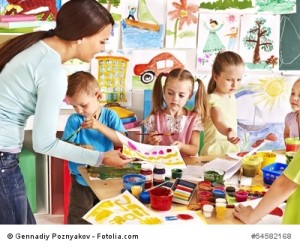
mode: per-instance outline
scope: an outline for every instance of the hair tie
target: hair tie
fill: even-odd
[[[54,29],[50,29],[49,31],[48,29],[48,37],[51,37],[55,35],[55,33]]]
[[[169,73],[166,72],[162,72],[162,76],[168,77]]]

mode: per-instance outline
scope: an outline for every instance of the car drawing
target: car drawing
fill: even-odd
[[[184,68],[184,66],[175,56],[170,53],[166,52],[159,54],[151,59],[148,64],[138,64],[134,66],[134,74],[138,76],[140,76],[140,80],[145,84],[148,84],[152,82],[157,75],[163,72],[167,73],[176,68]]]

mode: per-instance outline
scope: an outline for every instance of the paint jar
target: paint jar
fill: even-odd
[[[212,193],[213,195],[213,199],[216,200],[218,198],[225,198],[226,196],[226,194],[224,190],[213,189]]]
[[[197,200],[198,202],[205,201],[212,201],[213,196],[212,193],[213,192],[207,191],[198,191],[197,196]]]
[[[170,210],[171,208],[173,197],[173,192],[170,188],[162,187],[157,187],[150,190],[150,202],[151,208],[155,210],[162,211]]]
[[[226,204],[226,199],[224,198],[217,198],[215,201],[216,205],[218,203],[222,203]]]
[[[147,189],[151,188],[153,184],[153,173],[151,167],[151,165],[147,163],[143,163],[141,167],[140,174],[144,175],[146,178],[146,180],[144,188]]]
[[[237,191],[236,191],[235,195],[237,203],[238,202],[243,202],[247,200],[248,198],[248,192],[244,190],[239,190]]]
[[[294,137],[296,138],[285,138],[286,152],[290,152],[291,151],[295,152],[298,151],[299,147],[300,149],[300,141],[299,137]]]
[[[142,193],[141,191],[140,197],[140,201],[144,204],[149,204],[150,202],[150,195],[148,191],[143,191]]]
[[[208,218],[212,216],[212,213],[214,208],[213,206],[209,204],[205,204],[204,206],[203,204],[203,213],[204,217]]]
[[[204,180],[207,180],[213,182],[211,183],[215,182],[223,184],[224,180],[223,178],[224,178],[225,171],[223,171],[218,169],[214,169],[212,170],[208,170],[204,171]]]
[[[180,178],[182,177],[182,170],[180,169],[172,169],[171,171],[171,175],[173,179]]]
[[[287,152],[285,153],[286,159],[286,164],[289,165],[289,164],[296,154],[296,152],[292,151]]]
[[[235,197],[235,191],[236,191],[235,187],[231,186],[227,186],[229,187],[226,187],[226,194],[231,197]]]
[[[156,164],[155,163],[155,167],[153,171],[153,182],[154,186],[156,186],[164,182],[165,182],[165,165],[160,163]]]
[[[131,187],[131,191],[132,195],[136,197],[138,200],[139,198],[139,197],[143,189],[143,187],[138,185],[134,185],[132,186]]]
[[[215,208],[216,206],[216,218],[220,220],[224,220],[226,215],[227,210],[226,205],[226,203],[222,203],[218,202],[220,203],[216,203]]]
[[[257,174],[262,175],[262,171],[261,169],[268,165],[273,164],[271,163],[275,163],[276,159],[276,154],[272,152],[258,152],[257,155],[263,158],[263,160],[260,166],[258,166],[257,170]]]
[[[251,156],[247,156],[242,159],[243,175],[243,176],[248,177],[255,177],[257,172],[257,169],[261,164],[263,160],[263,158],[257,155],[249,155]]]
[[[210,181],[206,180],[198,182],[198,190],[201,191],[212,191],[212,185]]]

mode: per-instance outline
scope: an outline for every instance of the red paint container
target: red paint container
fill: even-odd
[[[243,202],[247,200],[248,196],[248,192],[244,190],[239,190],[235,192],[236,201],[239,202]]]
[[[198,182],[198,189],[202,191],[212,191],[212,183],[210,181],[204,180],[206,181],[202,181]]]
[[[173,192],[171,189],[163,187],[158,187],[149,191],[150,193],[150,200],[151,208],[155,210],[162,211],[166,211],[170,209],[171,209],[172,202],[173,196]]]
[[[208,191],[198,191],[197,196],[197,200],[198,202],[205,201],[211,201],[213,196],[212,192]]]

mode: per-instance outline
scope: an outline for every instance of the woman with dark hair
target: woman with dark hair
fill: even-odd
[[[110,35],[114,21],[111,15],[101,4],[93,0],[71,0],[62,6],[56,17],[56,27],[52,30],[35,32],[22,35],[8,41],[0,47],[0,171],[0,224],[35,224],[36,222],[26,196],[24,181],[19,167],[18,156],[22,149],[24,138],[24,128],[29,117],[34,114],[34,123],[32,132],[33,148],[36,152],[79,163],[94,165],[107,164],[111,166],[123,166],[132,160],[126,159],[119,151],[111,151],[103,153],[82,148],[60,140],[56,138],[56,128],[61,105],[65,96],[67,87],[67,74],[61,65],[70,59],[77,58],[85,62],[90,62],[94,55],[104,49],[104,46]]]

